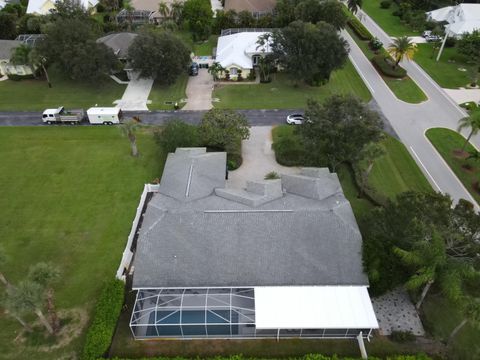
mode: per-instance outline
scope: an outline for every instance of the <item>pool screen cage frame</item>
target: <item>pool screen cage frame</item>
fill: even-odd
[[[138,289],[135,302],[130,321],[130,328],[135,339],[142,340],[161,338],[179,339],[212,338],[218,339],[237,338],[249,339],[258,338],[313,338],[350,339],[355,338],[359,335],[366,339],[370,338],[372,329],[368,328],[331,329],[327,328],[309,329],[257,329],[255,319],[255,288],[159,288],[157,289]]]
[[[254,288],[191,288],[181,289],[163,288],[161,289],[140,289],[137,293],[134,309],[131,316],[130,325],[133,336],[137,339],[160,338],[197,338],[212,337],[219,338],[242,337],[255,337],[255,311]]]

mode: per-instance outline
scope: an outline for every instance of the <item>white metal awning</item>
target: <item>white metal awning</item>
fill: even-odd
[[[255,297],[256,329],[374,329],[379,327],[366,286],[304,286],[302,287],[254,287]]]

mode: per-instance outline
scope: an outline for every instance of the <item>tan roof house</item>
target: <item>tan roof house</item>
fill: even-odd
[[[225,0],[225,4],[224,8],[226,11],[231,10],[238,12],[236,13],[243,11],[247,11],[251,12],[255,16],[260,16],[272,13],[276,6],[277,0]]]

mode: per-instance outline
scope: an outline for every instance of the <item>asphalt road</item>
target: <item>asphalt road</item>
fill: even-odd
[[[205,111],[154,111],[150,112],[124,112],[126,117],[136,116],[140,117],[141,121],[146,124],[157,125],[162,125],[167,121],[176,118],[182,119],[186,122],[193,124],[198,124]],[[287,110],[240,110],[249,120],[252,125],[264,126],[284,123],[287,115],[300,110]],[[41,120],[42,115],[41,112],[0,112],[0,126],[59,126],[57,125],[44,125]],[[89,125],[86,122],[82,125]]]
[[[382,111],[425,175],[435,190],[450,194],[455,201],[463,198],[473,202],[478,211],[479,206],[463,185],[427,139],[425,133],[429,128],[438,127],[456,129],[458,125],[458,120],[467,115],[464,110],[457,106],[449,96],[414,62],[405,61],[401,64],[407,71],[410,77],[420,86],[429,99],[421,104],[409,104],[397,99],[382,79],[371,63],[365,56],[347,32],[341,34],[348,40],[350,47],[350,57]],[[391,38],[375,23],[365,13],[362,23],[387,46],[392,42]],[[480,144],[480,137],[476,136],[471,140],[478,148]]]

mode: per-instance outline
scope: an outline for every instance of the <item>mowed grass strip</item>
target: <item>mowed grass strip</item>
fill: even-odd
[[[398,10],[398,6],[393,0],[389,9],[383,9],[379,6],[382,0],[364,0],[362,5],[362,9],[388,34],[395,37],[407,35],[411,36],[415,35],[419,35],[421,29],[418,31],[412,30],[410,26],[402,22],[400,18],[393,15],[393,11]]]
[[[272,83],[251,85],[237,84],[217,85],[213,95],[214,98],[218,98],[219,102],[212,103],[216,108],[239,109],[287,109],[302,108],[306,106],[307,100],[310,98],[321,101],[334,94],[353,94],[368,102],[371,98],[371,94],[349,60],[344,68],[333,72],[328,83],[318,87],[301,84],[296,87],[286,73],[277,73],[272,75],[273,79]]]
[[[453,89],[466,86],[470,81],[468,73],[466,70],[472,64],[468,65],[465,57],[459,54],[457,48],[445,48],[438,62],[436,60],[438,52],[433,53],[433,44],[417,44],[418,50],[415,55],[414,60],[416,62],[443,88],[451,88]]]
[[[131,158],[129,143],[117,127],[79,127],[53,126],[49,127],[1,127],[0,133],[0,238],[9,258],[3,271],[8,279],[14,284],[23,279],[30,265],[43,261],[53,262],[61,269],[62,277],[55,289],[58,309],[77,308],[92,309],[104,280],[114,277],[120,260],[144,184],[161,176],[165,157],[154,142],[151,132],[147,129],[138,134],[139,158]],[[37,352],[33,349],[23,349],[22,344],[12,342],[21,326],[0,311],[0,345],[6,358],[15,358],[21,352],[23,358],[47,359],[58,358],[72,351],[79,351],[82,342],[81,338],[54,353]]]
[[[468,153],[463,156],[458,156],[454,151],[461,150],[465,142],[465,138],[457,132],[450,129],[442,128],[431,128],[426,133],[427,137],[458,178],[476,201],[480,204],[480,195],[477,189],[475,189],[475,184],[479,182],[480,166],[480,161],[473,159],[468,159],[469,153],[475,152],[475,148],[469,142],[465,149]]]
[[[42,111],[48,108],[56,108],[63,105],[67,108],[82,108],[86,109],[93,106],[102,106],[107,107],[114,106],[113,102],[121,98],[127,86],[118,84],[108,77],[96,83],[81,83],[77,81],[66,79],[62,77],[54,71],[49,72],[53,88],[49,88],[45,80],[33,79],[16,81],[8,80],[0,82],[0,111]]]
[[[382,195],[393,200],[399,194],[406,191],[432,191],[431,186],[413,159],[404,145],[396,139],[387,134],[381,144],[385,154],[376,159],[368,181],[369,185],[376,190]]]
[[[174,84],[168,86],[158,84],[158,82],[154,82],[148,99],[152,102],[146,106],[151,110],[173,110],[176,101],[181,108],[186,104],[179,101],[186,98],[186,88],[188,80],[188,74],[185,73],[180,75]],[[173,104],[167,104],[164,102],[170,102]]]

